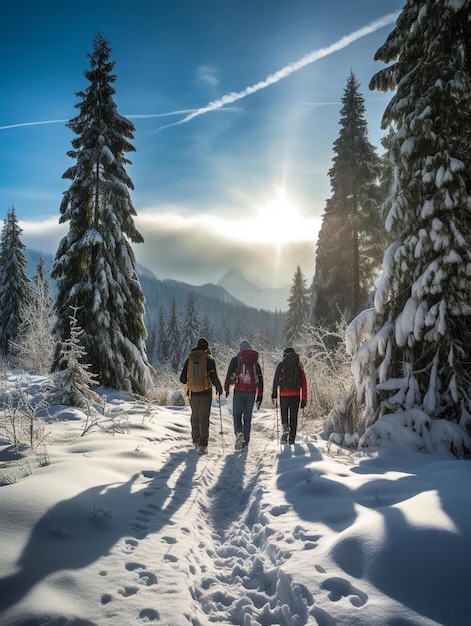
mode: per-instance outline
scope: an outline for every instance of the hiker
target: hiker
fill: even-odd
[[[304,369],[299,359],[299,356],[291,346],[284,350],[283,359],[278,365],[275,372],[273,383],[272,400],[276,403],[279,389],[281,419],[282,423],[282,429],[281,444],[287,444],[294,445],[296,437],[299,407],[304,408],[307,402],[307,383]]]
[[[259,409],[263,398],[263,376],[258,360],[258,352],[252,349],[250,343],[244,339],[240,344],[240,352],[231,359],[224,384],[226,398],[228,397],[231,385],[234,385],[233,406],[233,413],[234,433],[236,437],[235,449],[240,450],[246,448],[250,440],[252,414],[255,401]]]
[[[207,338],[201,337],[198,341],[196,348],[192,349],[189,356],[186,360],[179,380],[186,385],[186,392],[189,398],[191,410],[191,426],[193,443],[199,454],[205,454],[207,451],[209,435],[210,415],[212,400],[212,386],[214,386],[219,397],[222,393],[222,386],[216,371],[216,363],[210,352]]]

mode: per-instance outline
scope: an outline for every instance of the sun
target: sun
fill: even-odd
[[[258,237],[259,241],[281,247],[287,244],[298,241],[305,238],[305,223],[295,202],[289,197],[287,189],[283,186],[279,185],[275,185],[274,189],[275,193],[274,196],[262,204],[256,206],[253,221],[258,233]]]

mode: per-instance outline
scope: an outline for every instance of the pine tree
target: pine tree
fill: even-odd
[[[293,346],[301,336],[308,322],[309,314],[309,290],[306,285],[306,280],[299,265],[298,265],[294,275],[292,284],[290,290],[290,296],[288,299],[288,309],[284,331],[284,340],[286,345]]]
[[[133,138],[134,125],[119,114],[113,100],[115,76],[112,72],[115,63],[109,60],[111,49],[106,39],[99,33],[93,39],[93,53],[89,55],[90,69],[83,73],[90,84],[85,90],[77,93],[79,114],[69,122],[68,126],[76,135],[72,142],[73,149],[67,154],[77,162],[65,172],[63,177],[72,181],[62,200],[60,223],[69,222],[69,232],[61,241],[56,255],[52,275],[57,281],[58,292],[56,305],[57,321],[55,328],[60,346],[70,335],[69,312],[71,306],[77,309],[77,322],[83,331],[82,341],[92,370],[96,372],[102,385],[144,395],[152,386],[151,371],[145,349],[144,298],[137,275],[136,263],[130,242],[139,243],[144,240],[135,227],[133,218],[136,214],[130,196],[133,184],[125,169],[130,162],[124,154],[135,149],[129,140]],[[57,350],[54,367],[59,368],[59,350]]]
[[[54,399],[54,403],[70,406],[82,407],[89,400],[99,403],[101,398],[91,388],[96,385],[95,374],[90,372],[90,365],[84,362],[86,358],[86,350],[81,341],[83,330],[78,326],[77,317],[78,311],[76,307],[71,307],[71,314],[69,318],[70,333],[68,338],[63,341],[60,346],[60,367],[55,377],[56,381],[57,393]]]
[[[167,325],[162,307],[159,307],[158,315],[157,328],[156,334],[157,334],[156,340],[157,344],[157,356],[158,360],[162,363],[167,363],[169,356],[168,332]]]
[[[471,423],[471,372],[471,151],[471,0],[423,2],[408,0],[386,42],[376,53],[376,59],[393,65],[380,71],[372,78],[370,87],[384,91],[396,90],[383,115],[383,127],[391,129],[388,139],[389,156],[393,169],[392,185],[386,203],[386,226],[394,242],[385,254],[384,271],[377,290],[374,309],[362,314],[349,330],[352,349],[357,349],[353,363],[358,394],[367,404],[360,430],[364,429],[383,414],[416,409],[433,418],[443,418],[457,422],[469,430]]]
[[[19,226],[14,207],[8,210],[2,231],[0,243],[1,248],[0,253],[0,349],[6,356],[10,351],[10,342],[14,342],[17,338],[21,321],[21,307],[28,301],[30,294],[29,280],[26,273],[27,261],[24,253],[25,247],[21,240],[22,230]]]
[[[172,368],[176,371],[180,368],[182,352],[181,337],[181,332],[175,297],[173,297],[171,306],[170,315],[167,326],[167,340],[169,360]]]
[[[381,172],[381,162],[368,138],[364,99],[359,90],[359,84],[353,71],[348,78],[342,99],[339,136],[334,143],[333,165],[329,172],[332,194],[327,203],[317,245],[315,274],[311,290],[311,321],[317,325],[332,326],[339,322],[341,318],[349,319],[361,309],[372,288],[384,250],[383,237],[384,227],[381,222],[379,177]]]
[[[199,317],[196,305],[194,293],[192,291],[188,297],[186,312],[185,317],[182,334],[182,353],[185,354],[189,352],[195,346],[200,333],[200,326]]]
[[[22,303],[20,310],[21,322],[17,338],[13,345],[15,354],[21,359],[23,367],[42,374],[48,374],[51,368],[54,352],[53,325],[53,313],[51,289],[45,268],[44,259],[42,254],[38,261],[35,275],[31,278],[29,299]]]

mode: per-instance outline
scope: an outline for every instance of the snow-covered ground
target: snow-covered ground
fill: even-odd
[[[471,551],[471,462],[444,455],[429,455],[408,450],[363,454],[346,452],[302,430],[296,446],[279,448],[274,410],[263,407],[254,413],[252,439],[248,452],[234,453],[230,404],[214,402],[209,455],[199,457],[190,444],[189,408],[147,406],[115,392],[108,395],[108,418],[83,434],[86,416],[76,409],[56,408],[47,423],[47,450],[14,460],[10,445],[0,441],[0,625],[5,626],[121,626],[150,623],[178,626],[219,624],[258,625],[376,626],[469,625],[469,555]],[[45,381],[37,377],[28,382],[40,387]]]

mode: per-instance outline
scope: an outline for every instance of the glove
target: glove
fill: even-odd
[[[260,409],[260,406],[262,402],[263,397],[260,394],[258,397],[257,395],[256,401],[257,409]]]
[[[229,388],[226,388],[225,391],[225,397],[227,398],[229,395]]]
[[[304,409],[306,405],[306,401],[305,400],[301,400],[301,409]]]
[[[275,401],[277,399],[277,395],[275,394],[276,395],[272,395],[272,400]]]
[[[217,391],[218,396],[221,396],[222,395],[223,391],[222,387],[218,387],[216,391]]]

